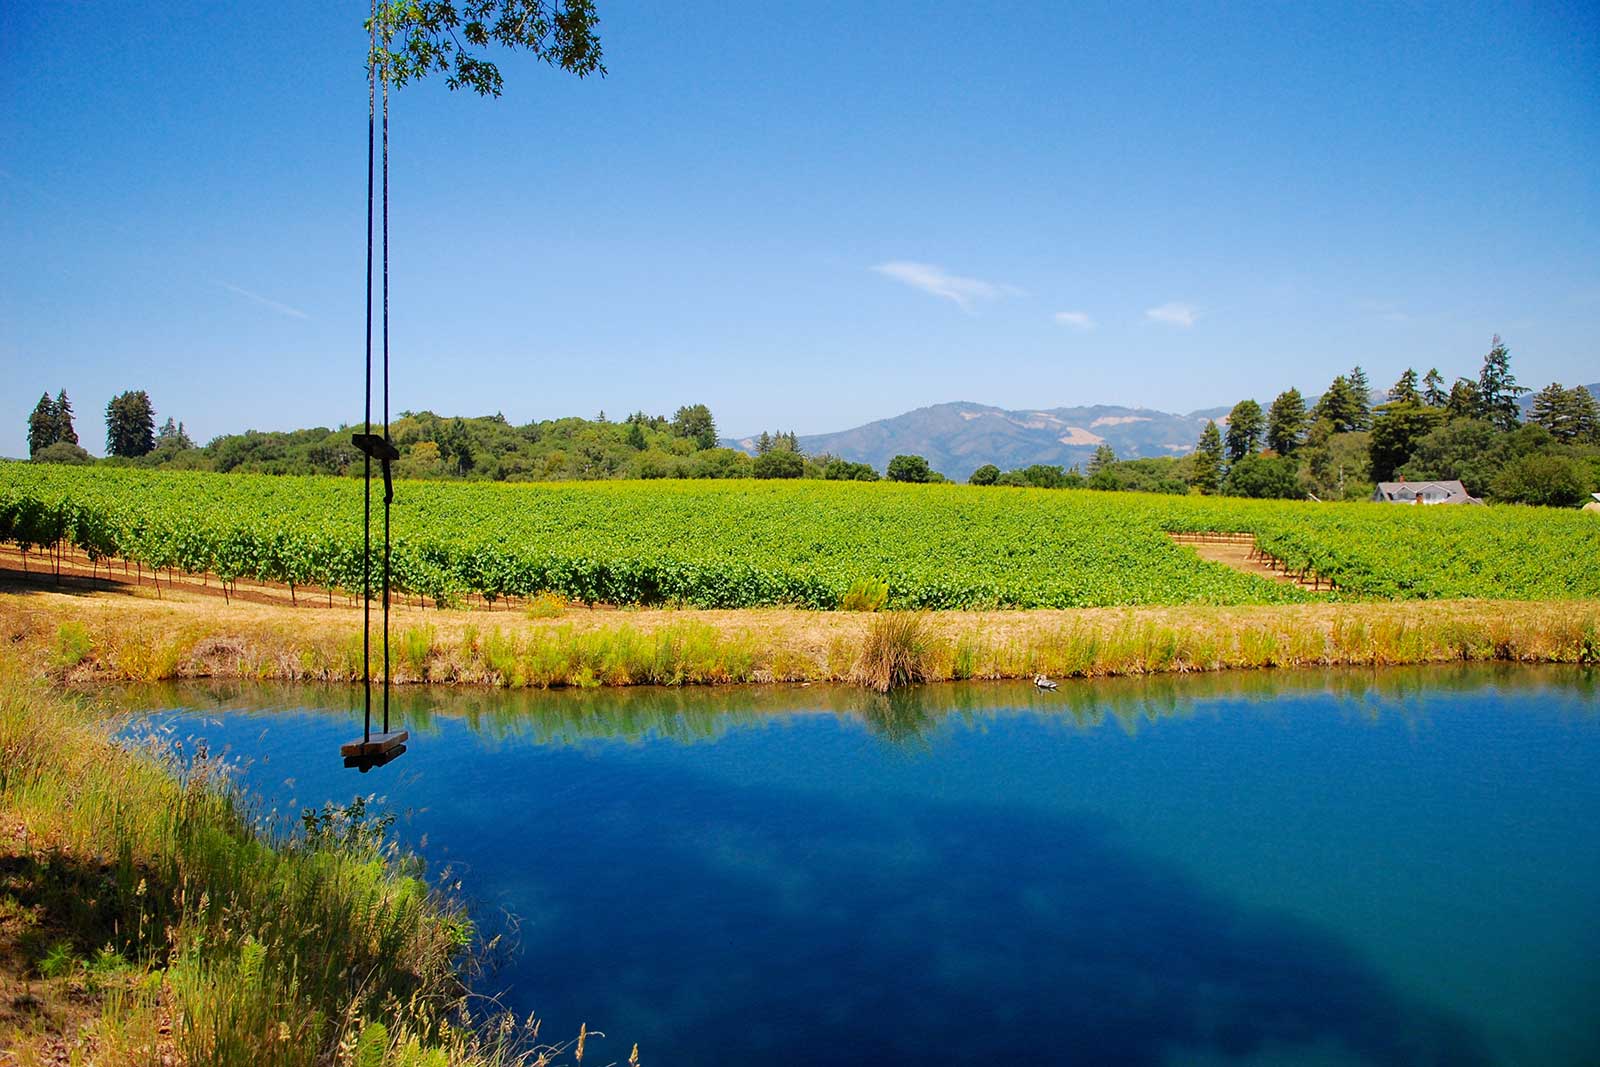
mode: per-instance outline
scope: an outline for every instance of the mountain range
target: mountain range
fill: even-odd
[[[798,436],[800,449],[808,455],[829,454],[884,470],[897,453],[925,456],[933,468],[953,479],[964,480],[978,467],[990,462],[1005,470],[1036,464],[1085,465],[1100,445],[1109,445],[1120,459],[1183,455],[1193,450],[1208,419],[1222,423],[1230,407],[1202,409],[1183,414],[1140,408],[1105,405],[1012,410],[971,402],[951,402],[924,407],[839,432]],[[725,446],[754,452],[755,436],[722,441]],[[1585,387],[1600,399],[1600,382]],[[1531,393],[1522,397],[1525,414],[1531,402]],[[1374,394],[1374,403],[1383,402],[1382,394]],[[1308,407],[1317,398],[1307,397]]]

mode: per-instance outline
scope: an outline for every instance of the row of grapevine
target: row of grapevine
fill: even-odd
[[[398,482],[392,567],[396,589],[447,604],[469,592],[494,598],[554,591],[583,602],[739,607],[785,604],[830,609],[862,577],[888,581],[891,607],[929,609],[1272,602],[1309,599],[1304,591],[1202,561],[1167,538],[1167,531],[1246,531],[1289,568],[1311,570],[1338,583],[1342,595],[1389,598],[1462,597],[1600,597],[1600,525],[1592,516],[1525,508],[1424,508],[891,484],[662,482],[553,484]],[[0,541],[28,549],[67,543],[98,559],[121,558],[143,567],[358,592],[363,582],[360,484],[342,479],[157,472],[0,463]]]

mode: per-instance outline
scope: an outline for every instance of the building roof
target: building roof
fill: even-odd
[[[1421,502],[1426,504],[1441,503],[1461,503],[1482,504],[1480,500],[1469,495],[1460,480],[1441,480],[1437,481],[1395,481],[1378,483],[1372,499],[1377,502],[1412,503]]]

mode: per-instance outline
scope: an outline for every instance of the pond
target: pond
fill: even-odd
[[[487,928],[515,914],[516,951],[482,983],[519,1012],[537,1011],[549,1036],[575,1032],[581,1020],[609,1035],[590,1056],[621,1062],[637,1040],[645,1064],[807,1063],[1396,1064],[1600,1064],[1600,676],[1580,669],[1459,668],[1267,673],[1067,683],[1055,694],[1009,683],[932,686],[884,697],[829,687],[559,692],[400,691],[395,708],[414,738],[401,760],[364,776],[340,767],[338,745],[359,733],[359,692],[340,688],[198,685],[128,691],[121,698],[244,760],[246,783],[281,813],[376,791],[399,816],[396,832],[436,868],[453,867]]]

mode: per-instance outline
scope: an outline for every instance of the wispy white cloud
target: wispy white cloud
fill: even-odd
[[[1192,304],[1177,302],[1170,302],[1145,310],[1145,317],[1150,320],[1186,328],[1192,327],[1200,316],[1200,309]]]
[[[965,311],[972,311],[976,305],[996,300],[1004,296],[1021,294],[1015,287],[951,274],[936,265],[907,261],[891,261],[875,265],[871,269],[878,273],[939,298],[950,300]]]
[[[215,283],[220,287],[288,317],[304,320],[311,318],[308,314],[292,306],[273,300],[251,291],[229,283],[219,281]]]
[[[1059,311],[1053,314],[1054,322],[1085,331],[1095,329],[1096,323],[1090,315],[1082,311]]]

